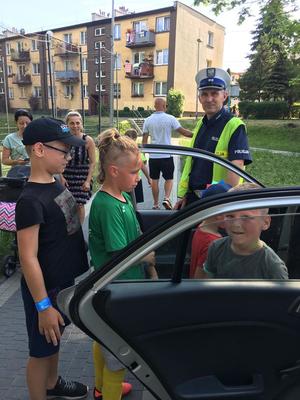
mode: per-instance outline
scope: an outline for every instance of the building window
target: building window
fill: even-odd
[[[70,99],[72,99],[74,95],[74,87],[71,85],[65,85],[64,88],[64,96]]]
[[[137,21],[133,22],[133,28],[137,34],[138,33],[139,33],[143,31],[147,31],[148,29],[147,25],[147,21],[145,20],[141,20],[143,21]]]
[[[114,59],[114,67],[115,71],[116,69],[120,70],[121,68],[121,54],[115,54]]]
[[[160,50],[156,51],[156,64],[159,65],[164,65],[168,64],[168,49],[162,49],[164,50]]]
[[[6,55],[10,55],[11,53],[11,48],[10,43],[6,43]]]
[[[105,85],[101,84],[101,92],[107,91],[106,90],[106,89]],[[96,87],[96,92],[99,92],[99,85],[97,82]]]
[[[4,88],[2,86],[0,89],[0,94],[4,94]]]
[[[13,99],[14,97],[14,92],[13,88],[8,88],[8,95],[9,99]]]
[[[101,78],[102,78],[106,77],[105,71],[101,70]],[[95,77],[98,78],[99,78],[99,71],[96,71],[95,73]]]
[[[133,53],[133,64],[140,64],[143,60],[144,62],[145,56],[145,52],[137,52]]]
[[[83,72],[87,72],[88,70],[87,62],[87,58],[85,57],[83,57],[82,60],[82,70]]]
[[[121,96],[121,87],[120,83],[114,83],[114,98],[120,98]]]
[[[72,71],[73,69],[73,62],[71,60],[67,60],[65,61],[64,62],[64,71]]]
[[[8,76],[12,76],[13,72],[12,67],[13,66],[9,65],[7,67],[7,74]]]
[[[72,34],[70,33],[68,34],[64,34],[64,42],[68,43],[72,43]]]
[[[26,97],[26,92],[25,87],[20,87],[20,98],[26,98],[27,96]]]
[[[37,51],[38,49],[38,44],[36,39],[32,39],[31,42],[31,50],[33,51]]]
[[[138,82],[133,82],[132,87],[132,97],[143,97],[144,95],[144,83]]]
[[[95,36],[100,36],[105,34],[105,27],[100,27],[102,28],[96,28],[95,31]]]
[[[165,32],[170,30],[170,17],[160,17],[156,18],[156,32]]]
[[[24,51],[24,43],[22,42],[17,42],[17,49],[19,53],[23,51]]]
[[[33,63],[32,66],[32,73],[35,75],[40,74],[40,64],[38,63]]]
[[[95,64],[99,64],[99,58],[97,57],[95,57]],[[104,59],[105,58],[101,56],[101,64],[104,64],[105,63]]]
[[[209,31],[208,30],[207,44],[209,47],[213,47],[214,43],[213,44],[214,38],[214,33]]]
[[[87,38],[86,34],[87,35],[86,31],[81,31],[80,34],[80,43],[81,45],[85,45],[87,42]]]
[[[115,24],[114,27],[114,40],[120,40],[121,38],[121,31],[120,24]]]
[[[88,96],[88,86],[87,85],[83,85],[83,95],[86,99]]]
[[[41,98],[41,87],[33,87],[33,97],[37,98]]]
[[[206,62],[207,68],[211,67],[212,65],[212,60],[208,60],[207,58]]]
[[[157,96],[166,96],[167,94],[167,82],[155,82],[154,87],[154,95]]]
[[[96,43],[95,41],[95,49],[99,49],[100,45],[102,47],[100,48],[105,48],[105,42],[101,41],[97,41]]]

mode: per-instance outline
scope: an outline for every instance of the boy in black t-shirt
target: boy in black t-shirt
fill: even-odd
[[[26,128],[23,135],[23,142],[30,157],[31,163],[31,175],[16,205],[16,219],[18,246],[23,275],[21,282],[21,287],[29,339],[29,358],[27,366],[27,383],[31,400],[42,400],[56,397],[70,399],[80,399],[86,397],[88,393],[88,387],[82,383],[66,381],[58,375],[58,356],[60,339],[64,328],[69,322],[65,316],[61,314],[56,305],[56,296],[61,289],[73,284],[75,277],[88,270],[88,265],[83,236],[76,206],[76,202],[69,191],[54,179],[53,175],[62,173],[70,157],[70,145],[79,146],[85,143],[71,134],[63,121],[50,118],[39,118],[30,123]]]

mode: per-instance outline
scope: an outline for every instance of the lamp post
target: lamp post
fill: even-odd
[[[114,13],[115,15],[114,6],[114,0],[112,0],[112,8],[111,29],[111,47],[110,49],[111,53],[110,62],[111,60],[110,71],[110,124],[111,128],[113,126],[114,106],[114,65],[115,61],[114,54]]]
[[[198,73],[199,69],[199,63],[200,47],[200,43],[202,43],[202,41],[199,37],[197,40],[197,69],[196,73]],[[196,95],[195,118],[196,120],[198,117],[198,88],[196,83]]]
[[[80,80],[81,98],[81,105],[82,117],[83,127],[85,123],[85,116],[84,101],[84,97],[83,80],[83,67],[82,50],[80,46],[79,48],[80,66]]]
[[[49,77],[50,89],[51,105],[51,109],[52,117],[56,116],[55,115],[54,104],[53,82],[52,75],[52,65],[51,60],[50,47],[51,39],[53,35],[53,32],[51,31],[47,31],[46,33],[47,41],[46,39],[47,45],[48,63]]]

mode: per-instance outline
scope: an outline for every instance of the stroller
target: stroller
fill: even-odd
[[[29,175],[30,167],[22,168],[13,167],[8,173],[7,177],[0,177],[0,230],[8,232],[16,232],[15,217],[15,208],[18,197],[22,191],[28,175]],[[10,277],[14,273],[19,265],[16,236],[16,233],[11,246],[13,253],[12,255],[5,255],[2,261],[2,271],[5,277]]]

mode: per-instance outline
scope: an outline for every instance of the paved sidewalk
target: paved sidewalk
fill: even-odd
[[[28,355],[27,344],[27,336],[21,294],[19,287],[19,283],[21,274],[18,270],[13,276],[8,279],[0,280],[0,400],[29,400],[26,386],[25,375],[26,360]],[[66,329],[62,339],[60,355],[60,373],[63,377],[80,381],[87,384],[92,389],[94,385],[93,380],[94,376],[91,349],[91,339],[89,338],[73,325]],[[133,385],[133,391],[125,398],[129,400],[150,400],[153,398],[147,392],[143,390],[143,386],[129,373],[127,378]],[[92,390],[87,398],[92,400]]]

